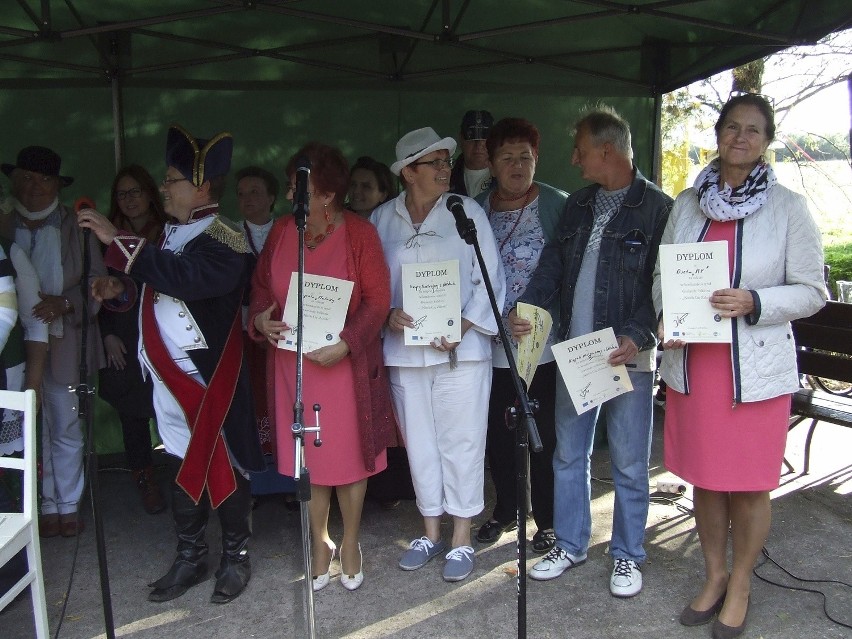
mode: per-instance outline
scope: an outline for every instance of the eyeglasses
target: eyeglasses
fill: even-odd
[[[294,194],[296,190],[296,186],[291,184],[286,187],[285,192],[285,197]],[[313,196],[316,192],[312,190],[307,192],[309,196]]]
[[[763,99],[774,111],[775,108],[775,101],[773,97],[762,93],[750,92],[746,91],[734,90],[729,94],[727,102],[734,98],[750,96]]]
[[[122,200],[126,198],[135,199],[139,198],[142,192],[140,188],[134,188],[124,191],[116,191],[115,195],[117,200]]]
[[[184,177],[178,178],[165,178],[161,181],[161,185],[164,187],[172,185],[174,183],[182,181],[188,181],[188,179]]]
[[[446,167],[452,168],[454,165],[454,159],[446,159],[440,158],[435,160],[427,161],[423,161],[413,162],[408,165],[410,166],[429,165],[436,170],[440,170]]]

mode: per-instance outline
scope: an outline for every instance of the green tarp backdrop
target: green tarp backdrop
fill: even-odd
[[[234,169],[253,162],[280,173],[291,154],[306,141],[315,139],[338,146],[351,161],[364,154],[392,163],[395,142],[405,131],[429,125],[443,135],[457,135],[461,114],[472,108],[487,108],[498,118],[511,115],[529,118],[541,128],[542,144],[538,178],[571,191],[581,184],[570,164],[572,123],[581,106],[601,99],[616,106],[632,124],[637,166],[653,177],[660,95],[690,82],[794,44],[812,43],[827,33],[852,26],[852,4],[847,0],[633,0],[264,0],[3,0],[0,16],[0,161],[13,162],[18,149],[31,144],[49,145],[63,156],[63,173],[78,178],[61,196],[66,203],[85,193],[104,205],[117,164],[138,162],[161,178],[165,130],[174,121],[202,138],[226,129],[235,136]],[[98,417],[107,422],[99,435],[99,450],[121,449],[119,432],[101,404]],[[230,192],[222,204],[233,211],[234,197]]]

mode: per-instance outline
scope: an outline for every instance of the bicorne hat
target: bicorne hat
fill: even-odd
[[[233,145],[233,140],[231,134],[227,132],[219,133],[209,139],[194,138],[191,134],[179,125],[171,125],[168,131],[165,159],[167,165],[175,168],[196,187],[200,187],[204,182],[216,177],[227,174],[230,168]]]

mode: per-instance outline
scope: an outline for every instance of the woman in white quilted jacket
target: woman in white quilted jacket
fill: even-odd
[[[759,94],[741,94],[727,100],[715,125],[719,155],[698,176],[693,187],[678,195],[662,239],[663,244],[727,241],[730,287],[714,291],[708,300],[721,317],[732,318],[732,343],[719,344],[666,341],[660,373],[669,386],[665,418],[664,455],[666,468],[694,485],[695,522],[705,562],[705,582],[679,618],[682,625],[695,626],[713,621],[712,636],[717,639],[737,638],[745,628],[749,602],[751,571],[768,535],[771,518],[770,491],[778,486],[787,432],[791,393],[798,387],[795,350],[789,321],[814,314],[826,301],[821,240],[804,198],[777,183],[773,170],[763,157],[775,133],[773,106]],[[657,313],[663,312],[659,262],[653,283]],[[729,571],[727,559],[728,528],[732,538],[732,563]]]

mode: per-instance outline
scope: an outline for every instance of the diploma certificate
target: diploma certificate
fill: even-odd
[[[449,342],[461,342],[461,311],[459,266],[458,259],[441,262],[402,264],[402,282],[403,310],[413,318],[414,328],[404,327],[404,344],[409,345],[427,345],[434,340],[443,337]]]
[[[708,242],[661,245],[659,249],[665,341],[673,339],[689,343],[730,343],[732,339],[730,318],[724,318],[710,305],[709,298],[714,291],[730,287],[727,241]]]
[[[607,361],[610,353],[618,348],[618,344],[613,329],[609,327],[604,329],[556,344],[552,348],[558,367],[578,415],[596,407],[608,400],[619,395],[633,390],[626,367],[622,365],[612,366]]]
[[[522,337],[518,344],[517,366],[519,375],[526,383],[528,389],[529,388],[544,350],[552,325],[552,318],[549,312],[542,308],[527,303],[519,302],[516,307],[516,315],[531,322],[532,328],[531,333]]]
[[[303,352],[311,352],[321,347],[334,344],[340,341],[340,333],[343,328],[354,284],[350,281],[336,278],[305,273],[303,296]],[[287,350],[296,351],[298,307],[298,273],[292,272],[282,320],[291,328],[283,339],[278,340],[277,347]]]

